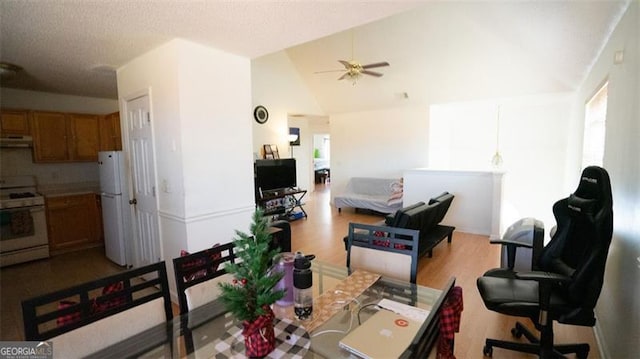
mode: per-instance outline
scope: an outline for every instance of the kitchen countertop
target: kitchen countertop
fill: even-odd
[[[95,182],[82,182],[80,183],[52,184],[46,185],[41,185],[37,187],[37,191],[41,194],[46,197],[54,197],[86,194],[91,193],[100,194],[100,188],[99,183]]]

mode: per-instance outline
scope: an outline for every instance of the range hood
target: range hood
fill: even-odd
[[[30,136],[9,135],[0,137],[0,148],[28,148],[33,146],[33,138]]]

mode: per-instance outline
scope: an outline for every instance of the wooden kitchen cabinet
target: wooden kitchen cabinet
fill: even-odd
[[[0,135],[30,135],[29,116],[29,111],[25,110],[18,110],[2,109],[0,112]]]
[[[119,112],[115,112],[102,117],[100,123],[100,151],[117,151],[122,150],[122,141]]]
[[[94,193],[54,197],[46,199],[46,205],[49,241],[51,251],[69,249],[82,248],[102,243],[102,224],[100,215],[99,202]]]
[[[100,146],[100,115],[70,114],[54,112],[33,111],[31,119],[31,125],[34,144],[34,162],[72,162],[97,161],[97,156]]]
[[[65,113],[51,112],[33,111],[31,119],[31,126],[34,144],[33,150],[34,154],[34,162],[62,162],[70,160],[67,141],[67,122]]]
[[[78,114],[68,114],[67,117],[69,134],[68,139],[69,152],[71,161],[97,161],[97,156],[100,146],[100,125],[99,121],[100,117],[98,115]]]

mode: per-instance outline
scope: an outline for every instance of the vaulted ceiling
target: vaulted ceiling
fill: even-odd
[[[1,78],[1,86],[5,87],[94,97],[117,98],[114,69],[172,38],[182,38],[253,59],[285,49],[297,70],[326,113],[361,110],[410,102],[438,102],[483,96],[489,97],[574,90],[579,85],[629,1],[531,1],[515,2],[477,1],[471,2],[339,1],[297,1],[293,2],[221,1],[154,2],[144,1],[52,1],[46,2],[1,0],[0,5],[0,60],[23,66],[23,71],[13,78]],[[343,67],[336,60],[350,60],[354,58],[364,63],[387,61],[391,66],[378,69],[385,76],[361,78],[355,86],[349,81],[337,81],[340,73],[314,73]]]

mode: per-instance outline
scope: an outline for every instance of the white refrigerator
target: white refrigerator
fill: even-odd
[[[123,266],[131,265],[131,257],[130,250],[133,237],[132,233],[131,220],[132,216],[129,201],[129,194],[126,177],[124,153],[121,151],[103,151],[98,153],[98,160],[100,179],[100,185],[105,247],[106,256],[112,261]]]

